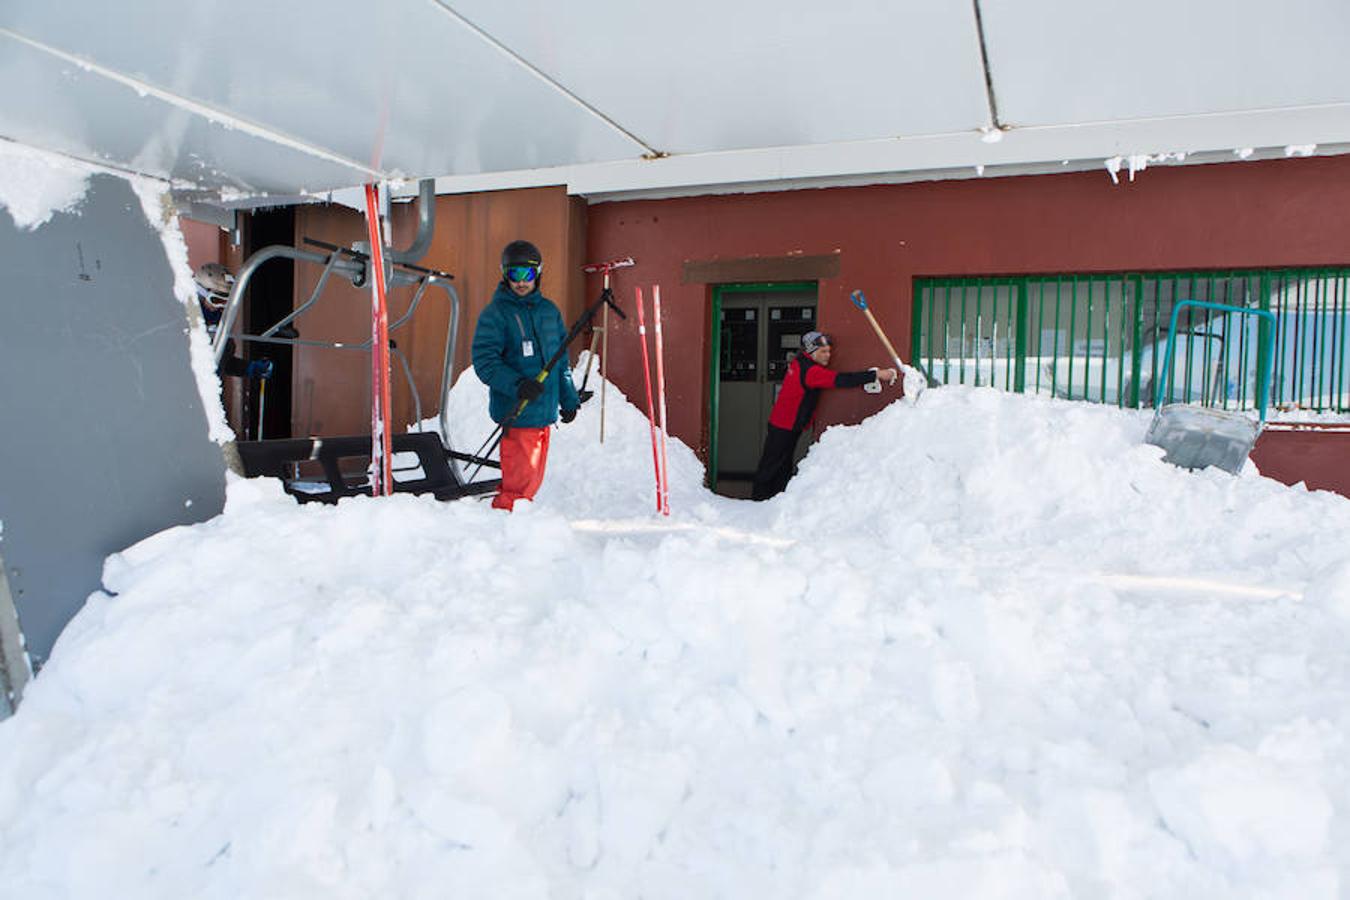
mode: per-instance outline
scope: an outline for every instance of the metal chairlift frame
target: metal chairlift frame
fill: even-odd
[[[272,245],[259,249],[244,262],[229,295],[213,344],[214,364],[219,365],[230,337],[246,342],[372,351],[373,338],[357,343],[281,337],[277,334],[318,302],[330,277],[337,272],[359,288],[369,284],[370,255],[362,250],[342,247],[306,238],[306,242],[320,250],[309,250],[287,245]],[[429,286],[443,290],[450,307],[442,370],[439,427],[443,460],[431,460],[426,454],[426,442],[415,435],[394,435],[394,451],[417,453],[425,478],[405,483],[396,482],[395,490],[434,493],[443,499],[496,489],[496,481],[466,484],[457,461],[474,461],[472,455],[455,451],[450,444],[447,400],[454,373],[454,353],[460,324],[460,301],[451,275],[413,264],[429,247],[434,224],[434,182],[428,178],[420,183],[418,232],[411,247],[403,251],[386,250],[390,287],[417,285],[407,311],[387,328],[390,335],[411,320]],[[278,257],[323,266],[323,270],[307,301],[258,335],[231,334],[250,281],[261,266]],[[321,460],[331,486],[328,492],[301,491],[286,483],[286,490],[301,500],[335,501],[340,498],[367,492],[341,479],[334,452],[344,457],[357,455],[362,442],[344,436],[340,438],[288,439],[237,443],[247,472],[284,478],[283,461]],[[407,357],[391,342],[391,353],[398,358],[412,394],[416,422],[423,421],[420,397]]]

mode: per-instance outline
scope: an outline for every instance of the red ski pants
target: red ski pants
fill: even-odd
[[[549,447],[550,431],[549,427],[535,428],[510,427],[500,443],[500,457],[502,476],[501,489],[491,505],[495,508],[512,510],[516,499],[533,499],[543,480]]]

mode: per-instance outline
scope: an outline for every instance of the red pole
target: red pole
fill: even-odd
[[[650,366],[644,316],[642,288],[636,287],[636,301],[638,320],[638,331],[642,344],[642,353],[649,422],[652,441],[652,447],[656,484],[656,508],[659,513],[662,509],[661,484],[661,467],[658,455],[656,427],[653,406]]]
[[[667,423],[663,365],[663,347],[661,317],[660,292],[659,285],[653,285],[653,294],[655,343],[657,382],[657,391],[660,426],[659,500],[660,510],[666,516],[670,515],[669,502],[667,443]]]
[[[372,295],[372,441],[371,464],[372,496],[389,496],[393,491],[391,464],[390,392],[387,300],[382,237],[379,218],[376,185],[368,182],[365,187],[367,230],[370,244]]]

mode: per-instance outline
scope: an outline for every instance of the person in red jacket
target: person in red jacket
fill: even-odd
[[[834,372],[828,368],[833,346],[831,336],[812,330],[801,337],[802,350],[789,364],[779,393],[770,415],[765,442],[752,487],[752,500],[765,500],[780,493],[795,472],[795,450],[802,432],[811,425],[822,389],[858,387],[874,384],[895,384],[898,372],[892,368],[875,368],[854,372]]]

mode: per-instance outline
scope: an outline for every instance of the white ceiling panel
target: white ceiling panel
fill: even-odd
[[[370,176],[365,168],[288,146],[219,123],[97,75],[31,47],[13,43],[0,51],[0,85],[43,85],[43,90],[10,89],[0,93],[0,137],[125,170],[212,188],[234,195],[291,194],[360,182]]]
[[[616,3],[611,0],[571,0],[565,3],[504,3],[499,0],[441,0],[601,111],[624,124],[648,145],[671,154],[734,150],[976,130],[989,121],[973,4],[956,0],[792,0],[736,3],[723,0],[684,0],[678,3]]]
[[[1350,0],[1140,0],[1124,5],[1092,0],[697,0],[663,4],[604,0],[133,0],[3,0],[0,5],[0,137],[237,195],[323,193],[369,180],[436,176],[447,191],[557,183],[594,195],[901,176],[966,168],[1046,166],[1172,151],[1223,154],[1246,147],[1278,155],[1285,145],[1350,145]]]
[[[95,65],[95,75],[105,69],[258,127],[386,173],[408,176],[551,166],[577,161],[628,158],[642,149],[485,41],[428,0],[388,0],[379,4],[297,0],[275,3],[252,0],[224,3],[142,0],[127,4],[53,3],[13,0],[0,7],[0,25],[12,34],[0,37],[0,60],[35,44]],[[59,94],[64,84],[39,83],[42,95]]]
[[[1350,102],[1350,0],[1136,0],[1123,4],[1109,0],[980,0],[1000,120],[1015,127],[1099,122],[1297,107]]]

